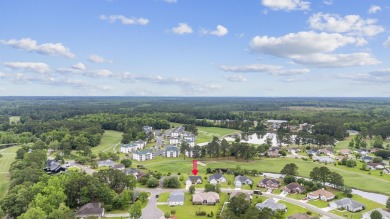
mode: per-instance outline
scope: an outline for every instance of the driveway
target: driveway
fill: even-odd
[[[158,208],[156,207],[158,198],[156,198],[157,193],[158,194],[163,190],[159,189],[149,189],[151,190],[146,190],[151,193],[151,197],[150,195],[149,200],[147,206],[143,209],[142,210],[142,214],[141,219],[157,219],[163,216],[165,214]]]

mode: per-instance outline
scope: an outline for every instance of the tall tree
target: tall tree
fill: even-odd
[[[226,157],[226,154],[230,146],[230,145],[226,139],[223,139],[221,142],[221,147],[222,157]]]
[[[295,164],[293,163],[289,163],[291,164],[286,164],[282,170],[281,169],[281,174],[289,175],[293,176],[297,176],[298,174],[298,166]]]
[[[250,202],[246,200],[246,195],[242,193],[239,194],[230,199],[230,201],[227,206],[236,216],[240,216],[244,214],[249,207],[250,206]]]
[[[180,154],[181,152],[184,156],[184,161],[186,157],[185,152],[189,150],[190,148],[189,144],[185,141],[182,141],[181,145],[180,146]]]
[[[140,218],[142,214],[142,210],[141,205],[139,202],[135,202],[134,204],[130,206],[129,213],[129,217],[132,219],[138,219]]]
[[[344,181],[343,177],[339,174],[335,172],[331,172],[329,176],[329,183],[333,185],[336,188],[340,188],[344,186]]]
[[[379,211],[375,210],[372,212],[371,211],[370,218],[371,219],[382,219],[382,215]]]

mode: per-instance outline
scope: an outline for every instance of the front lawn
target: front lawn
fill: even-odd
[[[346,211],[347,210],[340,211],[342,210],[335,210],[331,211],[331,212],[336,214],[342,216],[354,219],[360,219],[363,213],[378,208],[384,208],[384,205],[382,205],[378,203],[364,198],[358,195],[354,194],[352,198],[352,199],[365,205],[366,206],[365,210],[358,212],[355,213]]]

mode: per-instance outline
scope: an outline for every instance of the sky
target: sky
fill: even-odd
[[[0,96],[203,96],[300,97],[390,97],[390,1],[384,0],[150,0],[0,0]]]

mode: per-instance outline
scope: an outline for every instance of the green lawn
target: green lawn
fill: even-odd
[[[326,202],[319,199],[315,200],[311,200],[307,202],[307,203],[320,208],[324,208],[328,206],[329,204],[329,202]]]
[[[277,203],[285,204],[287,208],[287,212],[284,214],[284,218],[285,216],[286,218],[291,215],[298,213],[307,213],[308,211],[307,209],[293,204],[291,203],[286,202],[282,200],[281,200]],[[318,214],[316,214],[313,212],[311,216],[318,216]]]
[[[0,164],[1,162],[0,169],[0,198],[1,198],[5,195],[8,190],[10,183],[10,178],[9,171],[10,165],[14,162],[16,155],[16,151],[21,147],[19,146],[15,146],[3,150],[1,154],[4,156],[0,158]]]
[[[201,161],[207,165],[205,166],[198,165],[199,175],[206,176],[206,168],[235,168],[238,164],[244,169],[253,170],[251,169],[256,169],[262,172],[268,172],[279,173],[286,163],[295,163],[298,167],[299,176],[308,177],[314,167],[320,167],[325,165],[317,162],[308,161],[304,161],[300,159],[286,158],[268,158],[258,159],[247,162],[242,162],[234,160],[211,160],[207,158]],[[388,175],[382,177],[375,175],[376,173],[369,175],[365,171],[361,171],[357,169],[350,169],[346,167],[338,165],[337,166],[327,165],[328,168],[332,171],[336,171],[344,177],[345,184],[351,187],[367,191],[382,193],[390,196]],[[156,157],[155,159],[142,162],[134,162],[134,164],[144,164],[148,170],[156,170],[165,173],[171,172],[172,174],[180,172],[182,174],[191,175],[192,165],[192,159],[190,158],[183,159],[183,157],[175,158]],[[368,179],[370,183],[366,183]],[[226,187],[223,184],[222,187]]]
[[[158,202],[168,202],[169,196],[170,196],[170,192],[163,192],[165,193],[160,193],[159,195]]]
[[[172,208],[176,210],[176,217],[182,219],[204,218],[209,218],[211,217],[203,216],[195,216],[196,211],[206,211],[209,215],[209,213],[213,212],[214,216],[211,218],[216,218],[216,216],[219,212],[219,211],[222,207],[223,203],[228,200],[228,197],[226,193],[220,193],[220,203],[214,206],[196,205],[192,205],[191,200],[191,195],[187,192],[185,192],[185,201],[184,206],[176,206],[172,207],[167,205],[158,205],[157,207],[163,211],[164,213],[166,212],[170,212]]]
[[[106,130],[103,135],[101,142],[98,146],[94,147],[91,149],[94,154],[97,154],[102,151],[112,149],[110,148],[114,148],[114,146],[120,143],[122,139],[122,132],[114,131],[110,130]],[[117,150],[120,146],[118,145],[117,148]]]

